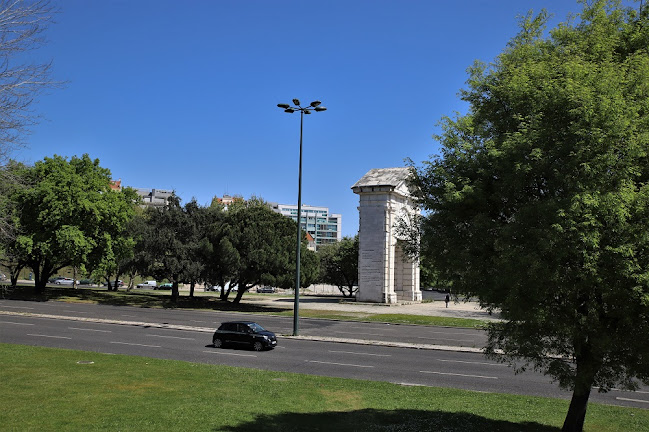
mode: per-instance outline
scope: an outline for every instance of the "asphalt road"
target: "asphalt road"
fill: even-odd
[[[515,375],[509,366],[487,360],[479,353],[390,347],[367,344],[339,343],[283,338],[279,336],[276,350],[262,352],[240,349],[218,349],[211,347],[211,329],[224,320],[250,318],[249,314],[243,314],[200,311],[167,310],[73,304],[56,302],[38,303],[1,300],[0,310],[15,313],[11,315],[0,315],[0,342],[81,350],[88,353],[78,359],[99,361],[91,356],[93,352],[131,355],[318,375],[385,381],[407,385],[450,387],[477,391],[568,398],[571,394],[562,391],[541,374],[531,372]],[[420,343],[423,336],[447,344],[448,340],[466,338],[474,343],[485,336],[472,330],[313,320],[302,320],[303,332],[340,332],[355,339],[365,336],[378,339],[393,338],[403,342],[405,337]],[[649,409],[649,388],[638,392],[611,391],[605,394],[593,392],[590,401]],[[291,332],[292,318],[257,316],[253,320],[279,334]],[[189,326],[184,330],[152,326],[99,323],[91,320],[105,319]],[[89,321],[36,317],[31,314],[41,314],[89,318]]]

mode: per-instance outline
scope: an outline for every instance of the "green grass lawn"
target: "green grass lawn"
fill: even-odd
[[[193,299],[184,292],[175,303],[170,300],[170,291],[139,290],[110,292],[105,289],[85,287],[75,289],[70,287],[48,287],[43,294],[35,294],[32,286],[22,286],[13,291],[9,298],[20,300],[77,302],[152,308],[171,308],[204,309],[226,311],[235,311],[259,314],[269,314],[285,316],[293,316],[293,307],[286,308],[246,303],[246,297],[257,296],[266,296],[266,294],[246,293],[239,305],[231,302],[220,301],[215,293],[198,293]],[[486,323],[481,320],[461,318],[398,314],[375,314],[355,312],[344,312],[332,310],[310,310],[303,307],[300,311],[300,317],[332,319],[350,321],[384,322],[390,323],[475,328],[482,327]]]
[[[387,383],[322,377],[137,357],[17,345],[0,344],[0,402],[0,431],[313,431],[559,431],[569,403],[564,400],[473,392],[429,387],[410,387]],[[623,432],[649,430],[649,411],[590,404],[584,430],[596,432],[616,431]]]

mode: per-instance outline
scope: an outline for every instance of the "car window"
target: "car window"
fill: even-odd
[[[253,323],[249,325],[253,332],[255,333],[264,332],[265,330],[263,327],[256,323]]]

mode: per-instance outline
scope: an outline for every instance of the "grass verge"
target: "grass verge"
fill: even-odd
[[[35,293],[33,286],[21,286],[11,293],[10,299],[38,301],[61,301],[79,303],[102,304],[150,308],[202,309],[245,312],[258,314],[263,313],[284,316],[293,316],[293,309],[246,303],[245,299],[239,304],[228,302],[220,301],[216,295],[203,295],[192,297],[186,295],[180,296],[177,302],[171,302],[170,291],[107,291],[106,289],[82,287],[76,289],[68,287],[48,287],[44,293]],[[483,327],[486,323],[481,320],[462,318],[399,314],[374,314],[354,312],[344,312],[332,310],[310,310],[303,307],[300,311],[300,317],[332,319],[348,321],[383,322],[388,323],[454,327],[473,328]],[[254,296],[256,293],[246,293],[246,296]]]
[[[568,401],[545,398],[484,393],[429,387],[410,387],[389,383],[322,377],[119,355],[16,345],[0,344],[0,400],[4,401],[0,415],[0,430],[14,431],[150,431],[173,430],[210,431],[442,431],[539,431],[543,432],[558,431],[568,407]],[[636,409],[590,404],[585,425],[585,431],[614,432],[649,430],[649,411]]]

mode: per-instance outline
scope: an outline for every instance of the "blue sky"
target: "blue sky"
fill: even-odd
[[[581,6],[571,0],[490,0],[441,1],[329,0],[325,1],[163,0],[62,0],[55,24],[47,31],[48,44],[33,55],[42,60],[53,60],[55,79],[69,82],[65,88],[42,96],[35,110],[45,118],[28,139],[28,147],[12,155],[17,159],[32,163],[54,154],[70,157],[87,153],[127,186],[175,190],[185,203],[194,196],[200,204],[209,204],[213,196],[231,195],[258,196],[270,201],[293,205],[297,202],[299,114],[286,114],[275,105],[298,97],[305,105],[318,98],[329,110],[305,117],[302,203],[329,207],[332,213],[342,213],[343,235],[354,235],[358,229],[358,198],[349,188],[370,169],[401,166],[408,157],[419,163],[438,151],[432,136],[440,117],[467,110],[456,94],[465,85],[467,67],[477,60],[492,61],[517,32],[517,15],[544,7],[556,16],[552,23],[563,21],[569,12],[578,12]]]

